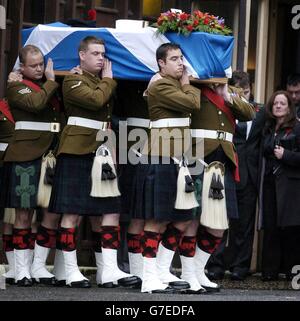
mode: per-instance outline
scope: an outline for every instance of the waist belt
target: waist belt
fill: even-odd
[[[215,130],[197,129],[191,129],[191,135],[192,137],[203,138],[216,139],[231,142],[233,141],[233,134],[223,131],[219,130]]]
[[[156,128],[173,127],[188,127],[190,124],[190,118],[164,118],[166,119],[162,119],[150,122],[150,128]]]
[[[15,130],[31,130],[42,131],[59,132],[60,130],[60,123],[56,122],[50,122],[52,123],[45,122],[25,121],[17,121],[15,124]]]
[[[100,130],[98,129],[105,130],[109,127],[110,122],[105,122],[93,120],[85,118],[79,117],[74,117],[72,116],[68,118],[68,120],[67,124],[70,125],[74,125]]]
[[[8,143],[0,143],[0,151],[5,151],[8,145]]]
[[[130,117],[126,119],[127,123],[127,127],[128,126],[138,127],[149,128],[150,122],[150,120],[148,119],[140,118]]]

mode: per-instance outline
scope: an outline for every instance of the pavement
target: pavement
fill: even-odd
[[[124,288],[118,288],[108,289],[98,288],[95,281],[95,268],[82,269],[82,271],[91,281],[92,287],[88,289],[75,289],[67,287],[51,287],[39,285],[35,285],[32,287],[24,288],[15,286],[7,285],[5,290],[0,290],[0,301],[95,301],[110,301],[114,302],[135,301],[157,301],[161,302],[182,301],[242,301],[300,301],[300,290],[293,290],[291,282],[286,281],[281,277],[279,281],[269,282],[261,282],[259,273],[248,277],[245,281],[231,281],[227,273],[224,279],[218,282],[221,286],[221,291],[218,293],[208,293],[200,295],[168,294],[151,294],[141,293],[138,289]]]

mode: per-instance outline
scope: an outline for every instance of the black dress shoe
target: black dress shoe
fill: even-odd
[[[224,277],[224,273],[225,275],[224,271],[214,271],[210,270],[212,271],[208,271],[208,273],[206,274],[209,279],[212,280],[222,280]]]
[[[21,280],[18,280],[17,282],[17,286],[22,287],[31,287],[33,284],[32,280],[25,277]]]
[[[200,288],[202,289],[196,290],[198,291],[189,289],[183,290],[179,293],[184,294],[206,294],[207,292],[204,288]]]
[[[268,273],[264,274],[262,274],[261,280],[264,282],[277,281],[278,279],[278,274]]]
[[[55,286],[57,287],[61,287],[66,286],[66,280],[59,280],[55,279]]]
[[[168,285],[173,288],[177,290],[181,290],[188,289],[190,288],[190,284],[188,282],[184,281],[172,281],[174,282],[169,282]]]
[[[220,292],[221,287],[218,285],[216,286],[218,287],[210,287],[202,285],[201,286],[207,291],[205,292],[212,293]]]
[[[168,286],[166,289],[159,289],[150,291],[149,293],[153,293],[153,294],[157,293],[162,294],[171,294],[178,293],[178,291],[177,290],[173,288]]]
[[[244,281],[246,279],[247,273],[232,272],[232,273],[230,277],[231,280],[236,281]]]
[[[91,286],[91,282],[90,284],[89,280],[83,280],[79,281],[75,281],[70,283],[69,286],[73,288],[90,288]]]
[[[117,281],[119,286],[128,287],[132,286],[139,285],[143,282],[142,281],[139,277],[135,276],[132,276],[128,277],[122,278]]]
[[[51,277],[53,278],[39,278],[37,279],[36,277],[35,282],[38,284],[46,285],[51,286],[55,286],[56,284],[56,282],[55,277]]]
[[[99,282],[98,287],[103,288],[115,288],[120,286],[116,283],[112,282],[107,282],[102,284],[100,283]]]
[[[16,283],[14,278],[6,278],[5,280],[6,284],[12,285],[16,285],[18,283]]]

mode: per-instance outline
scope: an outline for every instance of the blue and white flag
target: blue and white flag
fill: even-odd
[[[158,34],[156,28],[147,27],[134,30],[126,30],[110,28],[83,28],[69,27],[59,23],[49,25],[39,25],[32,30],[23,29],[23,45],[33,44],[40,48],[46,59],[52,58],[55,70],[69,70],[79,64],[78,47],[81,40],[87,36],[95,36],[101,38],[105,41],[106,53],[107,58],[112,61],[113,71],[114,78],[133,80],[141,80],[148,81],[158,70],[158,68],[155,56],[156,50],[162,43],[173,42],[180,44],[183,53],[186,66],[189,74],[196,78],[203,79],[226,77],[230,77],[231,66],[234,38],[230,36],[223,36],[199,32],[193,32],[188,37],[174,33]],[[18,61],[14,67],[18,69]]]

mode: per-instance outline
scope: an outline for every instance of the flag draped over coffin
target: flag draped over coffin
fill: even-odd
[[[40,25],[29,30],[23,29],[22,40],[23,45],[32,44],[38,46],[46,57],[44,58],[52,58],[54,62],[54,70],[69,70],[80,63],[77,50],[80,42],[85,36],[94,36],[102,38],[105,42],[106,50],[106,55],[112,62],[114,78],[133,80],[149,80],[158,69],[155,56],[156,49],[162,44],[168,42],[175,42],[180,44],[189,73],[196,78],[202,79],[230,77],[234,38],[230,36],[223,36],[199,32],[193,32],[188,37],[174,33],[158,34],[157,29],[149,27],[129,31],[111,28],[80,28],[72,27],[60,23],[56,23],[49,25]],[[19,65],[17,61],[15,68]]]

